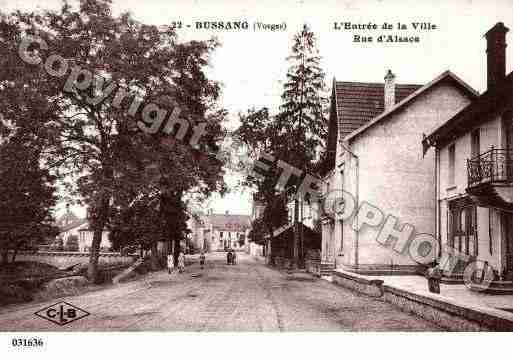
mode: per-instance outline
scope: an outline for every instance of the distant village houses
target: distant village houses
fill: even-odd
[[[67,205],[66,212],[56,220],[56,224],[59,229],[59,233],[56,240],[62,244],[62,249],[70,251],[89,252],[92,245],[94,231],[89,227],[89,221],[85,218],[78,218],[70,209]],[[100,251],[109,251],[112,247],[109,237],[110,232],[105,230],[102,233],[102,238],[100,246]],[[55,248],[55,242],[53,243],[50,249]]]
[[[245,250],[247,245],[247,237],[251,224],[250,216],[245,215],[231,214],[228,211],[224,214],[214,214],[212,211],[205,215],[191,216],[188,221],[188,227],[191,231],[190,238],[196,250],[204,250],[209,252],[220,251],[224,251],[229,249],[238,250]]]

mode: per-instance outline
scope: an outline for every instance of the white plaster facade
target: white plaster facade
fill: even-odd
[[[89,224],[87,221],[81,220],[78,225],[74,226],[63,231],[59,233],[59,237],[63,240],[63,245],[66,246],[68,241],[72,235],[79,239],[78,240],[78,250],[81,252],[88,252],[91,248],[93,237],[93,231],[89,229]],[[100,250],[107,251],[112,247],[109,238],[110,231],[102,231],[102,238],[100,246]]]
[[[513,271],[513,268],[508,268],[508,260],[513,254],[508,252],[507,237],[505,229],[507,213],[498,208],[490,208],[475,206],[475,219],[472,224],[473,228],[472,234],[468,240],[454,242],[451,233],[455,227],[464,227],[463,220],[455,218],[450,209],[450,203],[469,197],[466,191],[468,184],[467,160],[473,157],[471,146],[471,134],[478,131],[480,137],[478,153],[482,153],[494,148],[507,148],[503,127],[503,119],[498,115],[494,114],[488,118],[483,118],[483,122],[439,149],[435,149],[439,184],[438,198],[439,202],[437,237],[441,238],[442,245],[455,248],[460,252],[482,261],[487,261],[499,274],[505,271]],[[449,174],[449,149],[453,145],[455,150],[454,171],[454,181],[451,181]],[[460,221],[454,225],[453,221]]]
[[[415,233],[435,233],[435,170],[433,153],[428,153],[424,159],[421,144],[423,134],[428,134],[450,118],[470,102],[470,98],[475,95],[470,88],[449,72],[446,72],[366,125],[352,133],[344,139],[338,139],[335,171],[331,186],[351,193],[359,207],[362,203],[366,202],[380,209],[385,216],[392,215],[397,218],[396,228],[400,229],[404,224],[408,223],[415,227]],[[397,252],[375,241],[380,229],[363,226],[359,232],[352,228],[354,216],[344,221],[335,218],[332,245],[328,246],[328,254],[323,254],[323,258],[336,258],[336,266],[355,271],[377,273],[390,270],[406,273],[418,271],[418,264],[406,254]],[[392,244],[398,238],[388,237]]]

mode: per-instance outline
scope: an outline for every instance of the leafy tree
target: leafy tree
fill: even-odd
[[[0,145],[0,188],[3,189],[0,194],[0,248],[2,263],[7,263],[9,250],[13,251],[12,261],[14,261],[18,250],[24,248],[32,248],[36,245],[57,234],[57,229],[53,225],[53,214],[51,209],[55,204],[57,199],[53,184],[55,179],[47,170],[40,168],[40,150],[34,144],[31,138],[15,131],[13,135],[4,139]]]
[[[221,124],[226,114],[223,110],[214,109],[219,93],[219,85],[208,79],[203,70],[208,63],[208,55],[218,46],[216,41],[178,43],[173,28],[152,26],[137,22],[130,14],[124,13],[117,17],[112,16],[110,0],[81,0],[77,9],[65,2],[60,10],[31,13],[16,12],[9,15],[1,14],[0,29],[0,63],[2,84],[0,97],[15,104],[6,109],[12,113],[18,108],[38,109],[37,116],[32,117],[38,128],[46,128],[42,133],[37,132],[45,144],[43,158],[59,177],[73,179],[68,187],[70,193],[83,199],[82,203],[89,207],[90,225],[94,232],[88,273],[89,279],[96,280],[102,231],[109,226],[114,212],[119,210],[115,196],[127,190],[126,197],[136,198],[133,193],[142,188],[147,197],[157,188],[162,193],[168,190],[180,193],[191,190],[206,193],[213,189],[224,190],[221,165],[207,156],[201,156],[200,151],[206,148],[212,149],[223,134]],[[192,128],[205,120],[207,124],[207,134],[198,145],[198,150],[193,150],[176,141],[163,141],[160,131],[151,136],[141,133],[140,128],[151,126],[141,112],[145,104],[152,102],[171,112],[177,106]],[[18,55],[18,47],[23,37],[28,34],[35,35],[44,40],[47,48],[35,47],[28,48],[31,55],[40,55],[44,62],[38,65],[29,65],[22,62]],[[50,76],[44,68],[45,59],[54,54],[61,56],[69,66],[64,76]],[[140,166],[146,167],[149,163],[157,164],[158,177],[146,172],[138,178],[136,169]],[[134,97],[144,97],[144,104],[133,112]],[[62,69],[63,64],[59,61],[48,67],[55,71]],[[119,90],[128,95],[115,104]],[[82,69],[92,73],[88,87],[88,75]],[[184,142],[193,136],[188,130]],[[154,120],[158,112],[152,112],[150,117]],[[179,129],[173,128],[171,134],[177,134]]]
[[[163,241],[162,229],[165,223],[160,215],[158,206],[159,202],[157,195],[151,196],[144,195],[136,198],[133,202],[113,214],[112,225],[111,240],[114,248],[119,249],[133,245],[137,245],[143,250],[150,250],[155,253],[158,241]],[[158,258],[152,255],[152,265],[155,270],[158,265]]]
[[[283,146],[281,135],[276,126],[276,121],[269,113],[268,108],[263,108],[258,110],[252,109],[248,110],[246,114],[239,114],[240,125],[233,135],[236,140],[242,143],[248,150],[248,155],[254,159],[261,161],[269,166],[269,170],[264,173],[253,173],[249,171],[245,174],[243,181],[243,185],[255,189],[254,199],[257,199],[266,204],[262,221],[265,229],[272,241],[274,230],[286,221],[287,213],[285,207],[278,204],[283,204],[283,198],[276,186],[279,176],[279,170],[276,166],[276,163],[270,158],[263,158],[267,155],[274,156],[274,159],[279,159],[286,155],[287,148]]]
[[[265,224],[261,218],[258,218],[251,222],[251,229],[249,233],[248,234],[248,239],[253,242],[261,242],[267,233],[267,229],[265,228]]]
[[[273,155],[275,161],[280,160],[302,171],[315,175],[321,167],[318,163],[322,162],[325,143],[327,123],[325,116],[324,104],[326,103],[324,79],[324,73],[320,66],[320,59],[314,34],[306,24],[302,28],[294,37],[291,55],[286,59],[290,64],[282,96],[282,105],[279,112],[275,116],[271,116],[267,108],[249,110],[246,114],[240,116],[241,125],[236,132],[237,137],[255,153]],[[257,195],[267,204],[263,219],[271,233],[272,239],[272,229],[277,225],[272,221],[277,218],[278,223],[283,222],[286,211],[283,203],[286,195],[295,190],[300,182],[300,178],[293,178],[280,190],[285,190],[279,198],[275,188],[279,173],[276,164],[267,173],[265,178],[256,178],[250,175],[245,179],[245,184],[256,189]],[[298,224],[299,210],[298,199],[296,195],[294,210],[294,222]],[[295,235],[299,232],[296,227]]]

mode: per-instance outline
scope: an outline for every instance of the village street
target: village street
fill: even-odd
[[[186,273],[171,276],[163,271],[152,273],[140,279],[77,296],[5,308],[0,311],[0,327],[2,331],[41,330],[55,331],[114,330],[118,331],[139,330],[164,330],[197,331],[219,330],[234,331],[260,331],[264,330],[283,331],[308,330],[316,331],[329,330],[377,331],[381,330],[410,331],[440,330],[435,325],[413,315],[402,312],[387,303],[358,294],[306,274],[289,274],[269,268],[260,261],[241,253],[238,258],[238,265],[227,266],[224,253],[214,253],[207,256],[207,268],[201,271],[195,257],[189,258],[192,262],[186,269]],[[60,301],[65,301],[89,312],[89,316],[63,326],[59,326],[34,315],[35,312]],[[195,277],[198,272],[202,276]]]

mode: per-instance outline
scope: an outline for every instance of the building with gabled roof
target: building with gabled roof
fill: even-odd
[[[459,111],[478,95],[475,91],[450,71],[446,71],[426,85],[395,85],[395,74],[388,70],[384,84],[365,84],[334,81],[330,118],[329,149],[336,152],[331,152],[331,169],[322,182],[322,191],[325,199],[332,191],[345,190],[353,196],[357,208],[364,202],[371,204],[387,215],[394,215],[398,220],[395,228],[400,228],[406,223],[411,223],[420,231],[434,233],[434,166],[423,161],[419,140],[428,133]],[[352,218],[341,220],[333,213],[324,213],[321,219],[323,227],[321,261],[334,267],[362,273],[416,273],[420,266],[411,260],[408,255],[400,254],[376,241],[380,227],[356,231],[352,227]],[[387,237],[387,242],[398,240],[392,236]]]
[[[69,240],[73,238],[78,242],[78,246],[75,250],[82,252],[86,252],[90,250],[93,237],[93,230],[89,228],[89,221],[85,218],[80,218],[71,211],[68,205],[64,214],[56,220],[56,224],[59,228],[59,233],[57,238],[62,241],[64,248],[70,247],[71,241]],[[109,238],[110,231],[104,230],[102,234],[102,240],[100,246],[101,250],[106,251],[112,247]]]
[[[212,214],[203,217],[203,221],[208,225],[212,226],[213,229],[228,231],[239,232],[244,232],[251,225],[251,221],[250,216],[246,215],[237,215],[226,213],[224,214]]]
[[[333,77],[330,105],[328,136],[328,170],[333,170],[335,166],[335,154],[337,146],[337,140],[344,138],[370,121],[378,115],[384,112],[385,104],[385,83],[350,82],[346,81],[338,81]],[[400,102],[421,87],[421,85],[413,84],[395,84],[394,98]],[[388,101],[392,101],[391,96]]]
[[[56,219],[55,224],[55,225],[61,229],[74,224],[76,222],[80,220],[70,209],[69,203],[67,206],[66,204],[66,211],[63,215]]]
[[[336,153],[340,153],[339,142],[350,134],[359,129],[384,112],[385,107],[395,103],[396,99],[401,101],[423,86],[416,84],[394,84],[394,91],[388,91],[388,98],[385,93],[385,83],[369,82],[360,82],[338,81],[333,77],[330,105],[327,148],[328,154],[326,161],[324,177],[321,182],[322,191],[325,195],[337,187],[341,189],[340,174],[336,167]],[[342,229],[340,225],[336,226],[332,218],[326,216],[321,218],[322,226],[322,240],[321,261],[323,268],[329,269],[335,267],[335,260],[341,253]],[[390,70],[386,76],[392,75]],[[337,241],[341,244],[336,245]]]
[[[191,232],[191,237],[198,248],[208,251],[223,251],[228,249],[243,250],[247,243],[247,233],[251,226],[251,217],[247,215],[230,214],[227,212],[224,214],[215,214],[211,212],[209,214],[200,216],[193,221],[189,221],[188,225]]]
[[[334,86],[336,97],[336,109],[340,138],[343,138],[364,125],[380,114],[384,113],[385,105],[385,83],[374,83],[352,82],[337,81],[334,78]],[[395,99],[398,103],[413,93],[422,86],[421,85],[411,84],[395,84]]]
[[[458,258],[454,265],[440,258],[446,281],[462,281],[465,268],[477,262],[476,268],[486,268],[485,281],[490,286],[486,288],[475,283],[469,283],[472,289],[485,290],[494,293],[513,292],[513,188],[513,71],[506,76],[506,34],[509,30],[500,21],[485,34],[487,45],[487,86],[487,90],[431,132],[422,141],[424,152],[432,154],[434,158],[437,208],[436,209],[436,235],[445,250]],[[493,281],[486,279],[488,273]],[[428,151],[431,146],[435,151]]]

